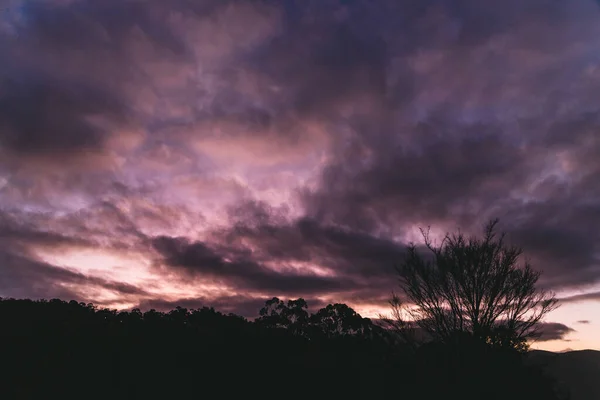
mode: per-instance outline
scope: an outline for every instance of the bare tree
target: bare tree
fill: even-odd
[[[404,262],[397,268],[400,280],[400,285],[406,301],[402,302],[401,297],[394,295],[391,302],[395,327],[409,340],[415,340],[415,331],[419,331],[433,339],[446,342],[460,334],[467,333],[492,345],[507,346],[522,350],[527,348],[527,340],[537,337],[539,323],[546,314],[557,307],[555,295],[535,287],[541,273],[533,270],[528,261],[518,264],[523,249],[505,244],[505,234],[497,235],[494,231],[499,220],[495,219],[486,224],[482,238],[472,237],[468,238],[462,233],[447,235],[438,247],[433,244],[427,231],[421,230],[429,255],[422,255],[414,244],[410,245]]]

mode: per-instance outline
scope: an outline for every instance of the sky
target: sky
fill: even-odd
[[[589,0],[280,0],[0,0],[0,297],[72,299],[118,309],[167,310],[179,305],[194,309],[206,305],[252,318],[268,297],[303,298],[315,309],[333,301],[347,303],[368,318],[390,311],[387,302],[397,286],[395,270],[409,242],[420,242],[419,229],[430,226],[434,239],[457,230],[476,235],[490,218],[500,218],[499,227],[541,273],[540,286],[556,293],[563,305],[546,318],[546,336],[533,347],[554,350],[600,348],[600,2]]]

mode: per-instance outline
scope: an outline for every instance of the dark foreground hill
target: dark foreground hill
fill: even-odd
[[[563,352],[565,353],[556,353],[536,350],[529,353],[529,360],[533,365],[540,366],[552,376],[556,378],[560,384],[569,389],[571,396],[571,400],[600,400],[600,351],[590,350]]]
[[[99,309],[90,304],[54,300],[48,301],[0,300],[0,399],[145,399],[314,398],[344,399],[367,398],[493,400],[557,400],[554,382],[542,373],[541,369],[525,365],[523,355],[511,348],[496,348],[461,333],[450,344],[433,342],[416,348],[400,344],[391,332],[373,325],[344,304],[331,305],[310,316],[304,310],[303,301],[289,301],[286,306],[276,299],[266,302],[275,312],[261,311],[261,317],[252,322],[235,315],[226,315],[209,308],[190,310],[179,307],[166,313],[134,310],[127,312]]]

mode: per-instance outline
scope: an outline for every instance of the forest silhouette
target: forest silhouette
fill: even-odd
[[[392,298],[393,317],[374,320],[362,317],[346,304],[331,304],[311,314],[304,298],[285,301],[275,297],[267,301],[254,320],[204,307],[197,309],[176,308],[168,312],[131,310],[123,311],[104,309],[77,301],[0,299],[2,379],[0,391],[6,399],[77,398],[127,399],[174,398],[334,398],[479,399],[567,399],[569,394],[540,368],[527,362],[527,340],[535,336],[537,326],[545,314],[557,304],[552,296],[535,288],[538,275],[529,265],[518,266],[520,249],[508,246],[494,232],[496,220],[486,226],[483,238],[465,238],[462,234],[448,236],[437,248],[424,236],[433,257],[418,253],[413,245],[398,270],[402,292]],[[403,311],[412,311],[411,320],[406,319]],[[417,308],[402,308],[411,303]]]

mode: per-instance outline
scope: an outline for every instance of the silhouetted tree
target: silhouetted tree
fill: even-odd
[[[354,310],[345,304],[335,304],[330,304],[321,309],[310,317],[311,324],[318,328],[325,336],[332,337],[350,335],[363,335],[373,331],[373,326],[370,320],[362,317]]]
[[[301,298],[294,300],[288,300],[287,304],[279,298],[275,297],[266,302],[265,305],[259,312],[260,317],[256,319],[256,322],[264,326],[272,328],[284,328],[295,334],[301,334],[305,332],[309,321],[309,315],[307,311],[308,306],[305,300]]]
[[[430,253],[428,257],[420,253],[414,244],[410,245],[405,259],[398,269],[401,289],[407,301],[403,303],[397,295],[391,301],[397,326],[407,334],[420,330],[432,339],[446,342],[455,337],[455,332],[467,332],[476,338],[492,345],[523,350],[527,348],[527,339],[537,336],[538,324],[547,313],[556,307],[557,301],[553,295],[535,287],[541,273],[533,270],[528,262],[518,265],[523,249],[505,244],[505,234],[497,235],[495,230],[498,220],[493,220],[486,225],[482,238],[472,237],[468,238],[462,233],[447,235],[438,247],[433,245],[428,232],[422,231],[425,244]]]

